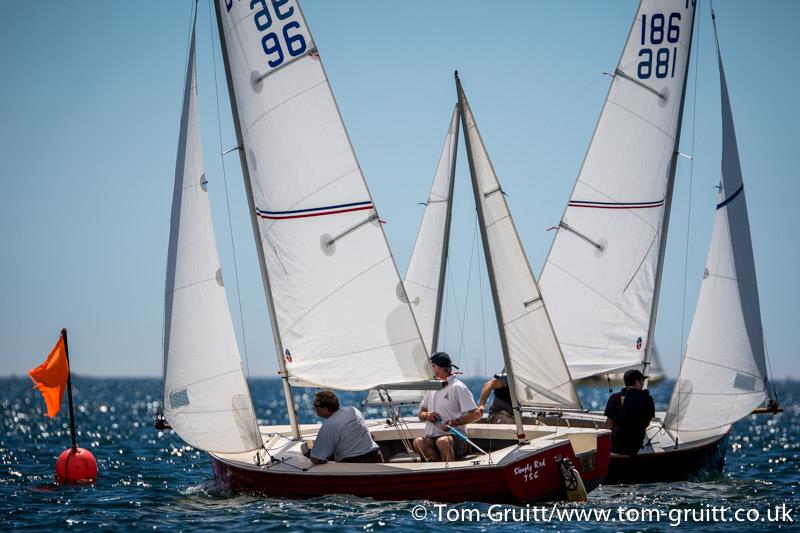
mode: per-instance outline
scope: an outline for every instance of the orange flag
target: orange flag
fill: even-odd
[[[61,400],[67,384],[69,368],[63,335],[58,341],[43,364],[29,371],[29,375],[34,383],[34,387],[40,391],[47,407],[47,416],[51,418],[55,417],[61,408]]]

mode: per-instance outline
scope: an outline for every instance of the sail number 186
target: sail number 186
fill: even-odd
[[[681,19],[681,13],[672,13],[667,17],[662,13],[651,14],[648,25],[648,15],[643,14],[641,21],[641,46],[663,45],[657,49],[647,48],[642,48],[638,54],[641,59],[638,65],[637,74],[640,79],[648,79],[654,75],[658,78],[674,77],[678,46],[667,46],[679,42],[680,30],[679,23]]]

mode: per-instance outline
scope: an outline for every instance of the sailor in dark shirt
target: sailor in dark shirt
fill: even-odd
[[[647,426],[655,415],[654,402],[648,391],[643,388],[646,377],[640,371],[632,369],[625,372],[624,377],[625,387],[619,392],[611,395],[605,409],[606,427],[612,430],[612,452],[627,455],[636,455],[642,446]]]
[[[494,392],[494,398],[489,408],[488,423],[499,423],[514,424],[513,410],[508,383],[508,379],[506,374],[502,373],[500,374],[495,374],[493,378],[484,384],[480,397],[478,407],[483,413],[485,404],[492,392]]]

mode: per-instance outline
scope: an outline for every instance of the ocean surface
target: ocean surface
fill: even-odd
[[[159,379],[102,379],[77,376],[73,378],[78,443],[96,456],[100,472],[97,484],[87,487],[59,486],[54,483],[55,458],[71,444],[65,395],[63,410],[53,421],[44,416],[44,403],[27,378],[0,378],[1,425],[0,430],[0,530],[107,529],[281,531],[442,531],[526,531],[540,529],[556,531],[673,531],[677,529],[720,531],[734,528],[738,531],[800,530],[800,382],[777,383],[778,396],[786,411],[776,416],[750,416],[733,426],[724,473],[691,482],[643,485],[602,486],[590,494],[588,503],[522,507],[473,503],[443,506],[423,500],[410,502],[383,502],[340,495],[297,501],[231,494],[214,485],[208,456],[184,444],[177,435],[152,429],[160,392]],[[254,379],[250,385],[261,424],[288,423],[278,379]],[[580,391],[585,406],[602,410],[608,395],[607,387],[583,387]],[[315,420],[311,407],[313,391],[299,389],[296,400],[302,422]],[[658,409],[664,410],[674,383],[669,380],[651,387]],[[343,403],[359,404],[364,395],[343,395]],[[477,397],[482,381],[466,380]],[[383,416],[377,409],[367,415]]]

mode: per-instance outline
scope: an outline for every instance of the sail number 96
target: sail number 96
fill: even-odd
[[[672,44],[679,42],[680,32],[679,23],[681,19],[681,13],[672,13],[667,17],[663,14],[657,13],[650,16],[649,26],[646,13],[642,15],[641,26],[641,39],[640,44],[644,46]],[[658,78],[674,77],[678,46],[662,46],[655,50],[651,48],[641,48],[638,55],[642,60],[638,63],[637,74],[640,79],[648,79],[654,75]]]
[[[254,9],[253,20],[257,29],[262,32],[261,41],[262,48],[267,58],[267,64],[274,69],[283,63],[287,57],[294,57],[302,55],[307,49],[307,43],[301,32],[301,24],[296,20],[287,20],[295,14],[295,6],[285,6],[292,0],[250,0],[250,8]],[[226,0],[226,8],[230,12],[234,0]],[[271,11],[268,7],[269,3],[272,7]]]

